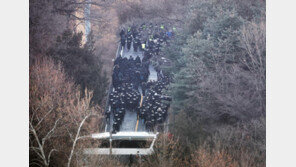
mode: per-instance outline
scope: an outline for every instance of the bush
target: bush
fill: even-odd
[[[42,59],[36,59],[35,64],[30,67],[29,107],[30,135],[29,137],[30,141],[30,165],[39,164],[46,166],[52,165],[57,167],[61,164],[66,164],[69,155],[73,145],[74,137],[77,133],[81,135],[88,135],[91,131],[91,125],[88,119],[80,131],[78,132],[80,124],[92,114],[97,115],[95,118],[100,114],[100,108],[97,106],[90,106],[90,101],[93,93],[86,90],[83,99],[80,95],[80,90],[71,79],[67,77],[62,68],[61,65],[55,65],[52,59],[44,58]],[[96,119],[96,123],[97,125],[100,119]]]
[[[169,167],[180,166],[178,167],[186,166],[190,166],[190,153],[191,151],[189,146],[183,145],[179,142],[178,138],[173,138],[175,137],[168,134],[163,134],[159,135],[155,143],[154,152],[153,154],[145,157],[143,157],[143,161],[140,166],[145,166],[149,167],[150,166]]]
[[[213,151],[208,149],[202,148],[198,148],[200,149],[196,150],[192,156],[193,156],[193,160],[191,166],[194,167],[196,166],[201,167],[235,167],[239,166],[238,163],[239,162],[234,161],[232,157],[227,153],[223,150],[217,150]]]

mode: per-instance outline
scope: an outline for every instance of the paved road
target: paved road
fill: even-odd
[[[149,66],[149,70],[150,74],[148,78],[148,81],[157,81],[157,73],[153,66],[150,64]]]
[[[135,129],[137,122],[137,116],[136,112],[131,111],[127,110],[124,117],[122,124],[120,127],[120,131],[135,131]],[[126,57],[128,58],[131,56],[135,59],[138,55],[141,59],[142,61],[143,57],[143,53],[142,51],[134,52],[133,45],[131,45],[131,49],[128,51],[126,47],[121,51],[121,53],[122,57]],[[148,80],[152,80],[156,81],[157,79],[157,73],[152,65],[150,65],[149,68],[150,74]],[[138,128],[137,131],[146,131],[145,128],[144,122],[141,120],[139,120]],[[110,123],[111,127],[110,127],[106,127],[106,130],[109,131],[109,128],[113,129],[112,128],[113,122],[113,116],[111,113],[110,120],[111,121]],[[139,88],[139,90],[141,93],[142,94],[141,88]]]

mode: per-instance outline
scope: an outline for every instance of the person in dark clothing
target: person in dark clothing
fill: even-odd
[[[135,87],[137,90],[141,82],[140,73],[141,72],[137,70],[135,74]]]
[[[121,38],[121,44],[122,48],[125,48],[126,41],[125,36],[124,34]]]
[[[135,52],[137,52],[139,48],[140,42],[140,41],[137,36],[135,38],[134,36],[133,43],[133,47]]]
[[[126,38],[127,38],[127,48],[129,51],[131,46],[132,40],[132,34],[131,27],[128,27]]]
[[[137,64],[141,64],[141,60],[139,56],[137,56],[135,60],[136,65]]]
[[[132,35],[130,34],[128,34],[127,39],[127,46],[128,52],[130,50],[132,41]]]
[[[124,29],[121,29],[120,33],[120,37],[121,36],[125,35],[125,33]]]
[[[116,65],[119,65],[122,60],[122,57],[120,55],[119,57],[115,59],[114,63],[114,67]]]
[[[120,36],[121,40],[120,39],[122,47],[124,48],[125,46],[126,37],[124,29],[123,28],[120,32]]]

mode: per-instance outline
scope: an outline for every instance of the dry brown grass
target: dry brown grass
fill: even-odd
[[[195,167],[236,167],[240,165],[224,150],[217,150],[213,151],[203,148],[198,148],[200,149],[196,150],[192,156],[193,158],[192,162],[190,166]]]

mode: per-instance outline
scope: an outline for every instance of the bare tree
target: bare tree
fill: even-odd
[[[258,22],[260,23],[251,22],[245,25],[240,32],[240,42],[242,45],[243,50],[244,48],[245,54],[241,57],[240,61],[243,65],[247,67],[247,68],[254,76],[256,88],[257,92],[262,92],[257,95],[260,97],[260,103],[262,112],[265,114],[265,93],[266,87],[265,89],[266,83],[266,26],[265,21]]]
[[[51,135],[53,134],[59,120],[60,119],[56,120],[54,127],[46,134],[47,135],[40,140],[42,141],[40,141],[37,133],[33,125],[32,126],[32,122],[30,122],[30,129],[29,127],[30,133],[32,133],[38,145],[38,147],[32,146],[29,148],[31,149],[42,159],[43,163],[45,166],[49,166],[51,154],[55,151],[58,151],[55,149],[51,149],[47,156],[45,154],[45,150],[44,145],[46,141],[50,139]],[[38,124],[40,123],[39,121]]]
[[[80,139],[87,138],[90,133],[89,125],[86,124],[88,119],[93,116],[97,117],[99,122],[101,111],[100,107],[91,105],[92,92],[85,90],[85,96],[81,97],[80,89],[65,75],[60,65],[55,65],[53,61],[49,59],[45,59],[39,60],[30,69],[30,122],[29,126],[30,142],[30,149],[32,158],[30,158],[30,164],[49,166],[51,162],[58,157],[54,157],[55,153],[59,155],[69,155],[66,161],[66,157],[58,163],[67,163],[69,167],[74,156],[77,143]]]
[[[96,114],[92,114],[90,113],[84,117],[80,123],[76,133],[75,138],[72,138],[72,135],[69,131],[69,134],[71,138],[71,139],[73,142],[70,154],[69,155],[67,166],[70,167],[72,158],[74,154],[77,142],[81,139],[90,138],[92,137],[90,135],[82,136],[80,135],[82,127],[87,119],[91,117],[92,116],[99,116]]]

